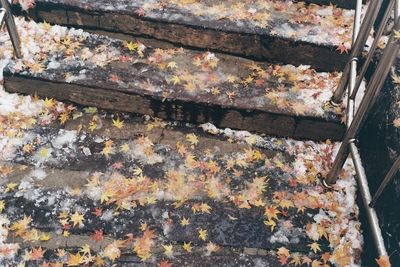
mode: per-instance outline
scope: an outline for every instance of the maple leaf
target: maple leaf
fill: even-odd
[[[214,252],[217,252],[220,248],[220,247],[212,242],[208,242],[206,246],[207,254],[208,255],[209,255]]]
[[[188,219],[184,217],[183,217],[180,222],[180,225],[183,226],[188,226],[190,224],[189,219]]]
[[[105,257],[109,258],[112,262],[113,261],[121,256],[121,252],[118,245],[117,241],[114,241],[114,242],[106,246],[103,252]]]
[[[205,203],[201,203],[200,205],[200,209],[202,213],[206,213],[210,214],[210,210],[212,209],[209,205]]]
[[[80,214],[76,211],[72,216],[71,214],[71,218],[70,218],[73,223],[73,227],[76,227],[78,225],[79,227],[83,226],[84,216],[83,214]]]
[[[49,241],[51,238],[52,237],[48,234],[41,234],[39,240],[42,241]]]
[[[180,78],[176,75],[174,75],[173,77],[172,75],[171,82],[173,82],[174,85],[180,84]]]
[[[112,122],[113,126],[119,129],[122,129],[124,125],[124,121],[121,121],[118,117],[115,121],[113,118]]]
[[[276,222],[273,220],[265,220],[264,223],[265,225],[270,226],[270,228],[271,232],[275,230],[274,229],[276,226]]]
[[[0,213],[2,213],[5,208],[5,201],[4,200],[0,200]]]
[[[339,53],[341,54],[345,53],[348,54],[348,50],[346,46],[345,46],[343,42],[342,44],[340,44],[336,50],[337,51],[341,52]]]
[[[171,263],[167,261],[161,261],[158,266],[159,267],[172,267],[172,263]]]
[[[195,146],[199,143],[199,139],[198,138],[195,134],[191,133],[192,134],[187,134],[186,136],[186,140],[194,146]]]
[[[173,255],[173,245],[171,244],[167,245],[163,245],[164,250],[164,254],[168,257],[172,257]]]
[[[396,118],[393,122],[393,124],[396,128],[400,128],[400,118]]]
[[[104,239],[103,232],[102,230],[95,230],[95,233],[90,237],[96,242],[100,242]]]
[[[146,16],[145,15],[145,10],[142,8],[140,8],[136,10],[135,13],[140,17]]]
[[[49,109],[55,107],[56,102],[55,101],[55,100],[51,98],[49,99],[46,97],[44,101],[44,103],[45,107]]]
[[[44,147],[42,147],[39,151],[38,153],[39,157],[43,158],[47,158],[49,156],[50,150],[48,148]]]
[[[313,244],[308,245],[314,253],[318,253],[317,252],[321,251],[320,245],[316,242],[311,243]]]
[[[394,38],[396,39],[400,39],[400,31],[393,30],[395,31],[393,31],[394,33]]]
[[[120,147],[121,152],[125,152],[125,153],[129,151],[130,147],[129,149],[129,144],[125,143],[126,144],[122,144]]]
[[[59,120],[61,124],[65,124],[65,123],[69,118],[69,114],[66,112],[64,112],[60,114],[59,119]]]
[[[69,253],[68,262],[68,266],[78,266],[82,263],[83,259],[82,255],[78,252],[77,254],[73,254]]]
[[[281,213],[276,207],[277,206],[270,206],[265,208],[265,212],[264,214],[269,220],[274,219],[278,220],[278,216],[277,215]]]
[[[89,123],[89,125],[88,129],[92,132],[97,129],[97,125],[98,126],[96,122],[92,121]]]
[[[192,249],[191,242],[187,243],[185,241],[182,247],[183,249],[189,253],[193,252],[192,251]]]
[[[126,41],[125,46],[129,51],[134,51],[138,49],[139,45],[137,43],[133,42],[127,42]]]
[[[297,253],[295,253],[291,255],[292,259],[290,262],[290,264],[293,264],[294,266],[298,266],[302,264],[300,255]]]
[[[168,63],[167,66],[167,67],[171,69],[175,69],[178,68],[177,63],[174,61],[172,61]]]
[[[382,255],[384,256],[380,256],[377,260],[376,258],[376,261],[379,267],[391,267],[391,264],[388,256],[386,255]]]
[[[40,247],[38,248],[33,248],[29,253],[29,259],[35,261],[41,260],[43,257],[46,250],[44,250]]]
[[[282,255],[286,257],[289,257],[290,253],[288,249],[284,247],[280,247],[277,252],[278,255]]]
[[[201,229],[197,232],[199,233],[199,238],[204,241],[207,239],[207,230]]]
[[[391,76],[393,80],[394,85],[395,84],[400,85],[400,77],[398,75],[394,74]]]

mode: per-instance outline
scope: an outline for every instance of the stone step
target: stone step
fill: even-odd
[[[58,0],[37,0],[35,9],[31,12],[33,18],[57,24],[72,26],[95,30],[103,30],[114,33],[119,32],[126,35],[145,36],[188,47],[217,51],[247,57],[253,59],[295,65],[306,64],[323,71],[341,71],[349,56],[344,51],[350,47],[353,16],[353,11],[330,6],[306,5],[302,2],[261,0],[253,1],[225,1],[221,2],[209,1],[151,1],[147,0],[127,1],[88,0],[84,1]]]
[[[22,261],[38,264],[45,262],[69,262],[87,244],[91,252],[81,252],[78,256],[90,261],[89,255],[101,258],[111,265],[110,257],[116,255],[116,263],[121,266],[140,264],[147,266],[166,260],[177,265],[198,265],[229,266],[233,265],[252,266],[259,264],[263,266],[296,266],[298,258],[305,267],[308,261],[318,264],[359,263],[360,246],[357,216],[358,210],[355,204],[355,182],[350,169],[346,167],[334,191],[325,190],[317,178],[319,172],[326,172],[338,143],[319,143],[258,136],[240,131],[220,130],[208,124],[198,127],[119,113],[112,113],[46,101],[36,100],[44,104],[42,111],[29,127],[15,122],[25,121],[15,112],[4,118],[0,134],[5,131],[8,135],[0,155],[0,186],[3,217],[10,221],[7,243],[18,244],[22,248],[17,256],[7,262],[11,267]],[[96,231],[101,231],[102,244],[93,240]],[[58,122],[62,113],[70,111],[67,121]],[[165,253],[165,246],[173,246],[172,255]],[[40,258],[39,246],[47,251]],[[12,128],[18,133],[12,138]],[[59,256],[64,248],[66,256]]]
[[[341,108],[336,108],[326,105],[337,85],[341,73],[318,72],[307,66],[299,66],[262,63],[226,55],[195,51],[181,48],[152,46],[152,42],[135,38],[129,42],[89,33],[78,30],[18,20],[23,46],[24,59],[11,61],[5,69],[4,78],[5,89],[10,92],[16,92],[66,100],[83,105],[95,106],[118,111],[132,112],[174,120],[198,123],[211,122],[220,127],[228,127],[275,135],[320,140],[332,139],[339,140],[342,136],[345,128],[341,121]],[[8,52],[12,53],[11,43],[7,41]],[[3,32],[3,40],[8,40],[7,34]]]

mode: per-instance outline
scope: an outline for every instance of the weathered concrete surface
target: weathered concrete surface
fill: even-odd
[[[125,33],[125,34],[147,36],[185,46],[218,51],[273,62],[282,62],[296,65],[305,64],[311,65],[320,70],[341,71],[348,58],[346,53],[342,54],[335,50],[343,44],[349,49],[351,37],[352,12],[344,9],[329,7],[321,7],[316,5],[306,6],[302,3],[294,3],[290,1],[225,1],[217,4],[213,1],[164,1],[158,3],[151,1],[98,1],[45,0],[36,2],[36,9],[31,13],[34,18],[57,24]]]
[[[142,39],[128,42],[78,31],[69,31],[64,28],[61,32],[66,32],[66,36],[44,37],[44,32],[50,30],[54,32],[48,24],[33,25],[31,22],[28,26],[36,33],[24,33],[23,42],[39,41],[39,53],[28,53],[24,59],[10,62],[5,71],[5,89],[10,92],[15,92],[65,100],[84,105],[96,106],[108,109],[145,114],[162,118],[199,123],[210,122],[220,127],[228,127],[275,135],[320,140],[332,139],[338,141],[342,136],[345,126],[340,122],[341,109],[325,106],[336,86],[341,74],[320,72],[305,66],[267,64],[225,55],[192,51],[185,49],[152,47],[146,43],[141,43]]]

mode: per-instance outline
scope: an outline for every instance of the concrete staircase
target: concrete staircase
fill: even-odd
[[[335,191],[325,190],[317,176],[328,171],[337,144],[327,140],[340,140],[344,132],[342,108],[327,104],[338,83],[349,49],[353,15],[352,1],[336,1],[340,7],[311,4],[326,4],[325,1],[218,1],[175,0],[103,1],[39,0],[28,15],[36,21],[17,20],[23,45],[23,59],[9,59],[4,71],[4,88],[7,92],[29,95],[43,110],[35,115],[31,125],[16,126],[25,117],[16,112],[4,112],[0,134],[6,136],[14,127],[23,137],[11,135],[0,154],[0,170],[11,170],[4,177],[2,200],[7,204],[4,213],[11,222],[23,221],[23,214],[30,217],[29,227],[39,233],[38,238],[31,240],[27,229],[17,234],[11,223],[10,230],[18,239],[7,238],[10,244],[18,244],[22,249],[15,252],[15,257],[3,259],[6,264],[26,263],[31,264],[59,263],[74,266],[95,264],[109,266],[279,266],[335,266],[360,265],[361,239],[351,166],[345,167]],[[9,42],[3,38],[6,48],[2,53],[6,59],[12,52]],[[41,256],[38,246],[46,250]]]

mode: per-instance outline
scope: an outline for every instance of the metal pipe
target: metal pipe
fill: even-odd
[[[15,54],[17,58],[22,58],[22,56],[20,44],[20,40],[16,25],[14,19],[13,15],[12,15],[10,3],[6,0],[0,0],[1,5],[6,11],[6,24],[8,32],[10,36],[11,41],[14,48]]]
[[[357,0],[354,21],[353,30],[352,43],[353,48],[354,46],[359,34],[361,22],[361,16],[362,0]],[[351,95],[354,89],[355,84],[356,80],[358,61],[357,57],[355,57],[351,59],[350,67],[348,91],[348,95]],[[346,124],[348,128],[351,124],[352,120],[354,116],[355,106],[354,100],[350,98],[348,98],[347,107],[347,120]]]
[[[395,21],[399,18],[400,14],[400,2],[399,0],[395,0],[394,13],[394,19]]]
[[[398,171],[400,168],[400,156],[399,156],[394,163],[382,182],[377,191],[374,195],[371,202],[369,204],[370,207],[374,207],[377,201],[383,192],[386,188],[389,183]]]
[[[394,35],[394,31],[393,31],[377,67],[369,83],[365,94],[350,126],[346,132],[340,148],[337,154],[332,167],[330,171],[325,179],[325,183],[329,185],[334,184],[338,178],[338,174],[347,158],[349,153],[348,144],[359,132],[370,110],[374,104],[378,95],[393,64],[399,51],[400,46]],[[393,29],[397,31],[400,29],[400,20],[398,20]]]
[[[371,2],[365,15],[363,22],[361,25],[360,32],[357,39],[352,47],[350,55],[350,59],[354,58],[359,56],[362,51],[368,37],[372,28],[374,22],[379,12],[379,10],[383,0],[376,0]],[[333,96],[332,100],[334,103],[338,103],[342,100],[344,92],[349,80],[350,62],[348,62],[345,67],[339,84]],[[357,17],[357,14],[354,16]],[[360,9],[356,9],[356,11]]]
[[[2,28],[6,18],[6,10],[4,8],[0,8],[0,28]]]
[[[366,59],[359,74],[356,82],[354,91],[353,92],[350,97],[351,99],[355,99],[357,93],[363,80],[364,76],[373,57],[382,35],[389,19],[392,13],[393,5],[394,7],[395,2],[399,2],[399,0],[391,0],[388,5],[383,18],[380,24],[371,47],[369,51]]]
[[[361,197],[363,202],[369,224],[370,224],[372,236],[375,244],[377,248],[379,256],[384,256],[388,255],[386,250],[382,233],[379,226],[379,221],[375,209],[370,207],[369,204],[371,200],[371,195],[369,190],[368,183],[364,168],[363,168],[360,155],[356,146],[352,141],[349,145],[351,154],[354,164],[357,176],[357,180],[360,190]]]

